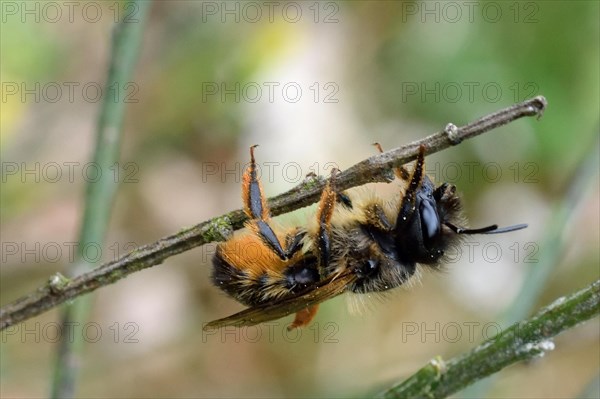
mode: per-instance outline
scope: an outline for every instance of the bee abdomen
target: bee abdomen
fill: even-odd
[[[265,290],[267,277],[266,273],[256,278],[246,271],[232,265],[217,252],[213,259],[213,267],[212,280],[215,285],[230,296],[242,303],[248,306],[252,306],[261,303],[262,294]]]
[[[212,279],[214,284],[226,293],[243,304],[250,306],[258,305],[276,299],[281,299],[292,295],[317,283],[320,278],[316,265],[316,258],[310,257],[288,267],[281,273],[273,272],[256,274],[232,265],[217,251],[213,259],[213,268]]]

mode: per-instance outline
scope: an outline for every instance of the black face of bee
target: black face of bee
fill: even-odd
[[[457,234],[442,227],[447,221],[457,219],[460,211],[460,202],[454,191],[454,187],[445,184],[435,189],[430,179],[425,175],[422,185],[416,194],[414,212],[408,216],[400,214],[399,218],[407,217],[406,222],[398,225],[395,232],[395,241],[403,258],[425,264],[436,264],[444,254],[444,252],[452,242],[458,240]]]

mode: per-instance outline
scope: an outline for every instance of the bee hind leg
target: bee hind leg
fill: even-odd
[[[248,226],[272,251],[276,253],[279,258],[283,260],[289,259],[293,253],[299,249],[301,237],[291,240],[291,247],[285,250],[277,236],[269,224],[270,217],[270,213],[265,196],[264,197],[262,186],[257,177],[256,164],[254,156],[254,150],[257,145],[250,146],[250,153],[251,161],[243,176],[242,193],[245,213],[251,219]]]
[[[309,324],[315,316],[318,310],[318,304],[306,308],[296,313],[294,321],[287,327],[287,330],[290,331],[296,328],[303,327]]]

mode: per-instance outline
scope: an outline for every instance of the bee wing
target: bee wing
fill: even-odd
[[[337,296],[344,292],[348,284],[352,283],[356,278],[355,274],[351,273],[344,274],[333,276],[321,282],[314,287],[290,297],[270,303],[266,303],[252,307],[228,317],[216,320],[209,323],[202,328],[206,331],[216,329],[227,326],[234,326],[238,327],[251,326],[265,322],[278,319],[301,310],[312,306]]]

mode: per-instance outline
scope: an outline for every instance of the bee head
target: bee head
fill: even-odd
[[[414,199],[411,207],[403,207],[399,213],[396,228],[396,243],[405,261],[409,261],[432,265],[436,265],[446,250],[458,240],[459,236],[446,227],[446,223],[458,222],[461,217],[461,209],[460,200],[456,194],[454,186],[444,184],[436,189],[428,177],[424,176],[422,182],[416,191],[408,195],[413,195]]]
[[[462,235],[481,234],[491,234],[502,233],[521,229],[528,226],[524,224],[516,225],[500,229],[495,225],[477,229],[468,229],[457,226],[463,221],[460,199],[453,184],[444,183],[436,188],[427,176],[423,176],[422,182],[412,195],[414,196],[413,208],[402,208],[399,214],[396,229],[396,242],[402,254],[407,257],[406,261],[412,261],[436,267],[443,256],[445,251],[457,244]]]

